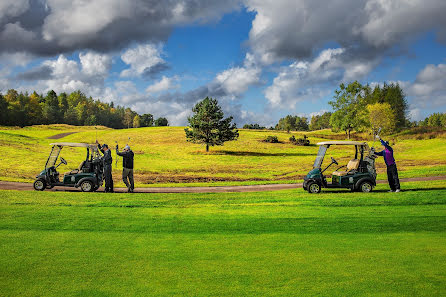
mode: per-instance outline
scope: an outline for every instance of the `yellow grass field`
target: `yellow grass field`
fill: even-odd
[[[117,130],[101,127],[82,127],[63,125],[20,127],[0,127],[0,180],[31,182],[43,168],[51,148],[49,144],[55,142],[94,142],[97,134],[100,143],[106,143],[114,148],[116,140],[121,148],[128,142],[135,153],[135,173],[137,186],[187,186],[286,183],[299,182],[312,167],[318,148],[315,144],[320,141],[343,138],[344,134],[337,134],[327,130],[302,133],[294,132],[290,133],[275,131],[240,130],[240,136],[237,141],[227,142],[224,146],[212,147],[206,154],[204,145],[194,144],[186,141],[184,127],[157,127]],[[429,176],[446,174],[446,137],[444,132],[431,139],[403,139],[404,137],[390,136],[401,177]],[[59,170],[63,173],[77,167],[85,155],[85,150],[78,148],[64,148],[60,154],[68,161],[68,166],[60,165]],[[325,163],[329,162],[330,155],[340,161],[340,165],[346,164],[353,154],[353,148],[332,147],[328,152]],[[293,145],[288,140],[293,134],[297,138],[304,134],[308,136],[312,145],[307,147]],[[386,179],[384,162],[381,157],[377,162],[379,179]],[[115,181],[119,181],[123,163],[120,158],[113,172]],[[262,142],[269,135],[276,135],[282,143],[275,144]],[[48,139],[48,137],[67,132],[77,132],[59,139]]]

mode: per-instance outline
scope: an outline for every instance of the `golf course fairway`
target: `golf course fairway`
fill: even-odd
[[[206,296],[298,296],[306,295],[345,296],[371,295],[376,296],[440,296],[446,294],[446,181],[404,183],[402,193],[386,193],[387,185],[378,185],[375,192],[366,194],[343,191],[326,191],[317,195],[310,195],[301,189],[269,192],[197,194],[116,194],[16,191],[0,191],[0,296],[145,296],[149,295]]]

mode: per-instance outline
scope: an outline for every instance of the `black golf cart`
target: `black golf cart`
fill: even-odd
[[[59,186],[80,188],[82,191],[87,192],[95,191],[103,184],[103,166],[100,160],[100,155],[96,144],[78,143],[62,143],[52,143],[52,149],[45,166],[45,169],[37,176],[33,186],[35,190],[41,191],[52,188],[55,186]],[[67,165],[66,160],[62,157],[60,157],[60,163],[56,165],[60,153],[63,147],[70,147],[85,148],[87,152],[85,160],[81,162],[78,168],[65,173],[62,178],[60,181],[60,175],[57,169],[61,164]]]
[[[318,143],[319,147],[318,154],[314,163],[313,168],[304,179],[303,188],[310,193],[319,193],[322,187],[327,188],[348,188],[353,191],[370,192],[376,184],[375,155],[366,142],[352,141],[329,141]],[[339,165],[337,161],[331,156],[331,162],[326,168],[322,170],[321,167],[327,150],[333,145],[354,146],[355,150],[355,155],[353,159],[349,161],[347,165],[340,166],[331,175],[332,179],[331,183],[327,182],[326,178],[323,173],[334,164]],[[346,166],[345,170],[340,170]]]

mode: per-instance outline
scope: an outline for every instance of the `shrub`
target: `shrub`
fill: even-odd
[[[305,135],[304,134],[303,138],[296,139],[293,134],[293,136],[289,138],[290,142],[295,145],[304,146],[308,146],[310,145],[310,141],[309,141],[307,136]]]
[[[276,136],[267,136],[265,140],[264,141],[264,142],[273,143],[279,143],[278,137]]]

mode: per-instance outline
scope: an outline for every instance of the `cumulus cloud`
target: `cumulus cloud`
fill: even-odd
[[[93,52],[89,52],[85,53],[79,53],[79,57],[82,68],[83,73],[89,76],[97,76],[106,77],[109,73],[111,66],[112,61],[109,55],[100,54]]]
[[[33,84],[32,89],[41,92],[46,92],[50,90],[54,90],[58,93],[63,92],[71,92],[80,90],[92,96],[98,96],[103,94],[104,86],[104,81],[109,73],[111,65],[111,57],[107,55],[90,52],[83,52],[79,53],[79,62],[68,59],[63,55],[60,55],[55,59],[44,60],[39,66],[18,74],[15,78],[24,81],[28,81]]]
[[[157,93],[173,89],[180,87],[174,83],[177,79],[178,81],[178,77],[168,77],[164,76],[158,81],[151,85],[146,88],[146,92],[150,94],[155,93]]]
[[[246,56],[243,67],[235,67],[225,70],[220,73],[216,75],[215,83],[220,85],[221,88],[229,95],[239,95],[247,91],[248,87],[254,84],[258,84],[260,80],[261,68],[256,65],[253,61],[252,55],[248,53]]]
[[[431,108],[446,107],[446,64],[440,64],[436,65],[428,65],[423,69],[418,74],[414,82],[408,88],[408,95],[413,97],[412,104],[418,107],[426,107]]]
[[[7,52],[24,51],[41,56],[51,56],[57,54],[89,49],[101,52],[108,52],[118,50],[126,47],[133,42],[140,43],[166,41],[173,27],[177,25],[199,22],[206,22],[218,20],[226,12],[231,11],[239,7],[239,0],[220,1],[216,0],[195,0],[187,1],[179,0],[165,1],[143,0],[94,0],[83,2],[68,0],[41,0],[37,1],[17,0],[1,0],[0,5],[0,51]]]
[[[126,64],[130,65],[130,69],[126,69],[121,72],[121,77],[130,77],[156,74],[156,70],[155,72],[154,69],[160,71],[164,70],[166,62],[164,60],[161,56],[162,46],[160,45],[144,44],[146,45],[138,45],[137,47],[129,49],[122,54],[121,58]]]
[[[277,0],[273,1],[255,0],[246,0],[248,9],[256,13],[249,36],[249,42],[254,52],[261,58],[264,63],[269,63],[286,58],[298,59],[311,57],[317,49],[323,48],[326,44],[335,42],[357,57],[376,57],[384,54],[395,45],[400,46],[420,33],[430,30],[436,30],[438,38],[446,42],[446,19],[444,15],[446,8],[446,2],[442,0],[432,0],[428,1],[418,0],[409,1],[399,0],[337,0],[333,1],[295,0]]]
[[[304,60],[294,62],[287,66],[281,68],[278,74],[274,79],[272,85],[265,89],[265,95],[272,107],[286,109],[290,108],[295,109],[297,102],[311,101],[315,101],[330,94],[334,88],[342,81],[349,81],[352,79],[359,79],[370,72],[378,62],[377,60],[370,60],[366,61],[360,60],[351,60],[345,49],[341,48],[323,50],[319,55],[312,60]]]
[[[14,17],[23,13],[29,8],[29,1],[27,0],[2,0],[0,3],[0,22],[1,22],[5,19],[9,18]]]

